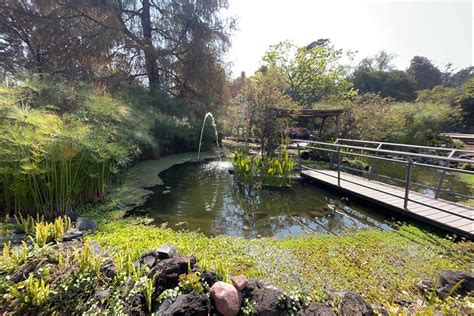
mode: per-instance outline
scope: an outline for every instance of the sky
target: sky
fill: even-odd
[[[426,1],[324,0],[230,0],[229,9],[223,14],[237,18],[237,27],[232,36],[232,45],[225,59],[230,63],[233,77],[239,76],[242,70],[248,75],[253,74],[260,66],[261,58],[269,46],[288,39],[301,47],[321,38],[329,38],[335,47],[357,52],[353,65],[363,58],[384,50],[397,56],[393,62],[396,68],[404,70],[409,66],[410,59],[416,55],[426,56],[443,70],[446,64],[452,63],[455,70],[473,65],[473,23],[474,13],[471,1],[465,0]]]

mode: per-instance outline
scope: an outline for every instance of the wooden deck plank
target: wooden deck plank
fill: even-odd
[[[329,170],[320,170],[316,171],[303,169],[302,175],[317,181],[321,182],[357,195],[363,198],[371,200],[407,215],[420,219],[438,226],[455,233],[461,233],[471,238],[474,236],[474,209],[466,206],[462,206],[452,202],[440,199],[435,199],[427,195],[413,191],[409,191],[409,197],[412,201],[408,202],[406,210],[404,204],[405,189],[391,185],[376,181],[370,181],[364,178],[343,172],[341,172],[341,177],[340,186],[338,186],[337,175],[337,171]],[[421,202],[425,204],[415,203]]]

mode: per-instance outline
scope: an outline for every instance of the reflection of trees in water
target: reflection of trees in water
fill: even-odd
[[[225,234],[250,238],[260,236],[284,236],[285,234],[326,233],[330,230],[338,234],[368,226],[383,226],[378,219],[371,219],[371,213],[350,209],[335,211],[328,208],[328,205],[341,204],[338,196],[334,196],[318,189],[314,186],[308,186],[297,184],[291,189],[256,188],[246,185],[237,184],[225,170],[216,170],[194,164],[185,164],[162,176],[166,184],[172,187],[170,195],[162,195],[161,190],[157,194],[156,206],[157,215],[169,215],[170,227],[180,221],[189,221],[187,228],[194,230],[198,229],[207,234]]]

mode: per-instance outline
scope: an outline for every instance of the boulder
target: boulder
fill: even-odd
[[[90,219],[82,217],[79,217],[76,221],[75,226],[78,230],[83,231],[96,231],[97,229],[97,223],[94,221]]]
[[[208,316],[210,309],[210,302],[208,297],[204,294],[194,294],[192,293],[179,296],[169,307],[159,315],[168,316],[192,315],[201,316]]]
[[[210,289],[210,294],[216,308],[219,313],[225,316],[234,316],[239,313],[242,301],[242,296],[241,292],[236,289],[233,285],[222,281],[217,281]]]
[[[201,277],[205,283],[206,282],[211,288],[214,284],[215,283],[219,281],[219,280],[218,276],[213,272],[211,271],[204,271],[201,273]]]
[[[83,237],[84,233],[74,228],[72,228],[65,232],[63,236],[63,240],[64,242],[71,241],[75,239],[79,239],[79,238]]]
[[[70,218],[71,220],[71,222],[75,223],[80,217],[79,213],[75,212],[71,210],[67,212],[66,211],[65,216]]]
[[[156,260],[155,256],[152,255],[152,254],[148,254],[146,255],[141,257],[140,260],[140,264],[143,266],[147,265],[150,269],[155,264]]]
[[[246,287],[248,283],[248,279],[243,275],[236,275],[231,278],[231,280],[234,286],[240,291],[241,291]]]
[[[157,294],[160,294],[163,290],[176,287],[179,281],[179,275],[183,274],[188,273],[188,267],[193,268],[196,262],[196,260],[193,256],[189,257],[185,256],[176,256],[169,259],[165,259],[158,262],[151,270],[149,274],[150,278],[156,275],[155,284],[155,289]]]
[[[280,310],[279,305],[279,298],[284,292],[272,285],[263,283],[264,282],[254,279],[250,279],[247,285],[244,289],[245,296],[255,301],[254,309],[254,313],[258,315],[266,316],[275,315],[285,315],[284,311]]]
[[[312,303],[305,308],[305,309],[301,310],[296,314],[299,316],[336,316],[336,314],[328,307],[322,303],[318,302],[312,302]]]
[[[345,293],[339,306],[339,315],[343,316],[347,315],[348,316],[370,316],[375,315],[372,308],[359,294],[351,292]]]
[[[443,298],[447,298],[450,294],[453,295],[459,295],[464,296],[468,294],[474,290],[474,274],[466,272],[457,271],[451,270],[440,270],[438,273],[438,287],[436,291],[439,296]]]
[[[169,244],[165,244],[155,250],[156,255],[158,259],[167,259],[171,258],[176,255],[177,251],[175,247],[173,245]]]
[[[117,273],[116,268],[113,262],[109,260],[103,263],[100,269],[100,272],[107,277],[111,279],[113,279]]]

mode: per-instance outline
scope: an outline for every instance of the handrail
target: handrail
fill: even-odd
[[[396,143],[384,142],[372,141],[360,140],[356,140],[341,138],[337,138],[335,143],[339,143],[339,141],[355,143],[360,143],[373,144],[389,146],[396,147],[401,147],[414,148],[432,150],[446,151],[450,152],[454,150],[456,151],[454,152],[470,153],[474,153],[474,151],[472,150],[459,149],[455,148],[439,147],[426,146],[416,145],[404,144]]]
[[[474,160],[458,158],[453,157],[456,149],[416,146],[418,148],[449,150],[450,152],[448,156],[441,156],[392,150],[382,149],[383,142],[363,141],[359,141],[368,143],[377,144],[377,148],[365,147],[342,144],[338,141],[345,141],[360,142],[357,140],[337,139],[335,143],[329,143],[307,140],[293,139],[297,146],[299,156],[302,149],[308,148],[309,149],[324,151],[334,154],[330,160],[333,164],[335,159],[336,161],[338,186],[341,186],[341,159],[341,155],[349,155],[362,157],[377,160],[388,161],[407,165],[407,170],[405,178],[405,192],[404,197],[396,196],[404,200],[404,208],[407,209],[409,201],[424,205],[424,203],[417,201],[413,201],[409,198],[410,188],[411,184],[422,186],[421,184],[413,183],[411,179],[413,166],[420,166],[443,171],[436,189],[434,199],[437,199],[442,190],[442,185],[447,171],[457,172],[474,175],[474,171],[450,167],[450,162],[457,163],[474,163]],[[425,158],[444,162],[443,165],[438,165],[420,162],[416,162],[416,158]],[[379,154],[389,154],[404,157],[401,159],[389,158]],[[298,169],[301,175],[301,168],[313,170],[314,169],[301,165],[301,160],[299,157],[299,167]],[[373,170],[368,171],[368,180],[371,181]],[[392,145],[401,145],[408,148],[411,145],[388,143]],[[474,153],[474,151],[464,150],[463,152]],[[352,152],[354,151],[362,151],[362,153]],[[447,210],[441,210],[445,212],[452,213]],[[463,194],[458,196],[469,197]],[[324,147],[315,147],[315,145],[319,145]],[[368,151],[368,155],[363,153]]]
[[[403,156],[407,156],[422,158],[436,159],[444,161],[457,162],[470,163],[474,163],[474,160],[465,159],[449,157],[432,155],[416,153],[405,152],[392,150],[380,149],[373,148],[348,145],[341,144],[337,143],[329,143],[314,141],[295,139],[293,141],[302,143],[309,143],[335,147],[342,147],[350,149],[369,151],[380,153],[392,154],[397,155]],[[471,152],[474,153],[474,151]]]

